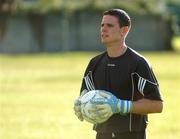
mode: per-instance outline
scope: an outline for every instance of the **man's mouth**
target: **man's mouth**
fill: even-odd
[[[102,38],[106,38],[110,36],[106,34],[102,34],[101,36]]]

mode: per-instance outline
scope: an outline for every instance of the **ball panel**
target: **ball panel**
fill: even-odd
[[[82,104],[85,103],[86,103],[92,99],[96,94],[96,92],[94,91],[90,91],[88,92],[81,97],[80,100]]]
[[[106,122],[105,121],[110,118],[109,117],[107,114],[107,116],[101,115],[98,113],[96,106],[97,105],[92,103],[92,99],[97,98],[95,99],[99,98],[97,99],[103,99],[106,101],[102,101],[105,103],[107,102],[106,99],[108,99],[107,98],[100,95],[98,94],[102,91],[100,90],[94,90],[87,92],[83,97],[82,95],[81,102],[81,112],[83,116],[83,117],[86,121],[94,124]]]

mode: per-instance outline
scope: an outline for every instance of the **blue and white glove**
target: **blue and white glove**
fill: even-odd
[[[81,101],[80,103],[79,98],[77,98],[74,103],[74,108],[75,114],[81,122],[82,121],[84,120],[81,112]]]
[[[96,104],[97,110],[99,114],[100,112],[100,114],[105,116],[109,116],[109,117],[115,113],[120,113],[121,115],[125,115],[131,112],[132,111],[132,107],[133,107],[132,101],[127,100],[123,100],[119,99],[111,93],[103,90],[100,90],[100,96],[104,97],[102,98],[96,98],[92,100],[92,103]],[[106,99],[103,99],[104,98]]]
[[[81,101],[80,100],[83,95],[88,92],[87,90],[83,90],[81,93],[81,94],[74,102],[74,108],[75,114],[81,122],[82,121],[84,120],[84,119],[81,112]]]

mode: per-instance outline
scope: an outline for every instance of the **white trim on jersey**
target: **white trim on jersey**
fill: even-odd
[[[140,93],[144,96],[144,95],[143,91],[146,83],[146,80],[144,78],[140,77],[138,83],[138,89]]]
[[[89,72],[84,78],[86,86],[88,91],[93,90],[95,90],[94,82],[93,81],[92,73],[90,70]]]
[[[134,72],[135,73],[131,73],[133,79],[133,75],[137,75],[139,77],[138,82],[138,90],[144,97],[144,91],[143,93],[145,86],[148,81],[149,83],[157,86],[158,84],[151,81],[140,76],[138,73]]]

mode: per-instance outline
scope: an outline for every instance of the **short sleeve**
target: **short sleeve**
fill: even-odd
[[[92,72],[94,65],[92,60],[91,60],[88,65],[85,71],[84,76],[82,80],[82,86],[81,84],[80,95],[82,91],[83,92],[85,90],[90,91],[91,90],[95,90],[95,85],[94,84]]]
[[[153,100],[159,100],[163,101],[162,100],[160,93],[159,85],[154,73],[151,66],[147,60],[143,58],[142,58],[138,61],[136,70],[134,74],[135,83],[136,89],[137,87],[138,92],[140,92],[144,97],[145,98]]]
[[[91,90],[95,90],[95,86],[93,77],[93,73],[96,68],[96,67],[101,60],[106,54],[106,52],[101,53],[100,55],[98,55],[91,59],[85,71],[84,76],[82,81],[81,90],[80,88],[80,93],[85,90],[89,91]]]

